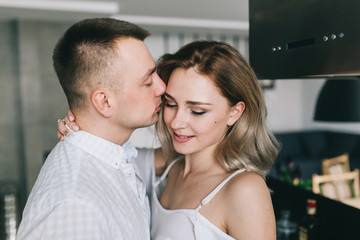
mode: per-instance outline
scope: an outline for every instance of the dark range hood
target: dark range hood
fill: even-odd
[[[348,0],[344,1],[334,0],[249,0],[250,34],[249,32],[250,62],[259,79],[282,79],[342,76],[360,76],[360,0]]]

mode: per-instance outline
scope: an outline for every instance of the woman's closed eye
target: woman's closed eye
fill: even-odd
[[[191,113],[192,111],[192,114],[199,116],[204,114],[207,112],[205,111],[193,111],[192,109]]]
[[[191,114],[198,116],[202,115],[206,113],[206,111],[200,110],[191,110]],[[177,106],[177,104],[173,103],[166,102],[165,105],[165,107],[172,108],[176,108]]]
[[[190,107],[188,109],[191,113],[192,114],[196,116],[200,116],[206,113],[208,111],[206,111],[202,109],[197,109]],[[178,106],[176,102],[172,100],[165,98],[165,107],[170,108],[177,108]]]
[[[166,107],[173,108],[177,106],[175,103],[171,103],[167,102],[165,104]]]

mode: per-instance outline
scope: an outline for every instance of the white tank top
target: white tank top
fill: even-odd
[[[170,210],[163,208],[159,201],[158,196],[160,196],[163,188],[159,186],[164,184],[168,173],[170,169],[179,159],[172,162],[167,168],[162,176],[154,184],[152,195],[152,218],[151,235],[153,240],[196,240],[220,240],[218,239],[231,240],[235,239],[221,230],[202,215],[198,211],[213,198],[216,194],[232,177],[241,172],[245,171],[245,168],[236,171],[219,184],[211,193],[202,200],[200,205],[195,209],[182,209]]]

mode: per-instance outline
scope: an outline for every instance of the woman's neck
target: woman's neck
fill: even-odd
[[[190,175],[206,173],[225,172],[227,172],[221,166],[215,158],[214,159],[215,146],[210,148],[202,150],[202,151],[185,155],[185,163],[182,176],[185,178]]]

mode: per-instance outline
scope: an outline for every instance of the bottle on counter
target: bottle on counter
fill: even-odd
[[[304,217],[304,218],[300,220],[298,229],[299,235],[299,240],[315,240],[319,239],[318,232],[319,225],[316,216],[316,200],[311,199],[307,199],[307,213]]]
[[[287,209],[283,209],[281,212],[280,218],[278,220],[276,224],[277,238],[277,240],[297,240],[297,223],[293,220],[291,212]]]

